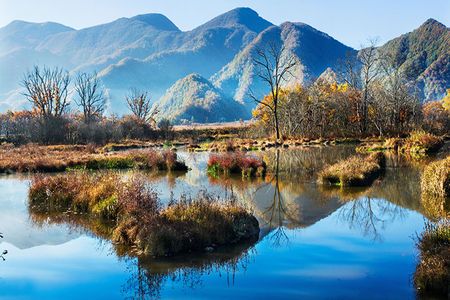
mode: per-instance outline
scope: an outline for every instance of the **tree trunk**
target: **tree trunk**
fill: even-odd
[[[276,140],[279,141],[280,139],[279,123],[278,118],[278,114],[276,109],[274,112],[275,126],[276,136]]]

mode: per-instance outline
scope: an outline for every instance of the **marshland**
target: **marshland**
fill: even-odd
[[[337,297],[363,297],[369,291],[374,295],[381,295],[374,282],[383,278],[384,291],[396,298],[411,298],[421,294],[428,286],[432,295],[443,295],[442,280],[449,274],[445,272],[447,244],[441,242],[440,258],[427,258],[430,263],[424,264],[424,248],[430,245],[429,233],[437,220],[443,220],[448,214],[448,198],[442,198],[442,176],[435,175],[445,162],[449,147],[447,141],[438,152],[424,158],[415,158],[400,152],[387,151],[366,154],[355,150],[359,144],[278,146],[261,151],[195,152],[189,150],[189,145],[171,146],[172,150],[157,145],[140,149],[108,151],[103,147],[77,149],[82,157],[129,157],[129,151],[139,151],[141,163],[143,154],[159,157],[171,157],[187,168],[179,171],[163,168],[73,168],[49,172],[23,167],[0,177],[1,201],[0,224],[3,237],[0,249],[8,250],[0,270],[0,286],[25,297],[52,297],[51,293],[68,296],[76,289],[77,295],[119,297],[158,297],[180,298],[187,293],[195,297],[213,297],[220,293],[239,296],[251,291],[252,295],[297,297],[296,289],[300,285],[305,294],[321,297],[326,289],[337,289]],[[383,170],[364,184],[336,185],[323,182],[320,178],[324,171],[356,159],[380,166]],[[71,158],[74,146],[45,146],[27,145],[7,151],[17,158],[17,152],[28,151],[67,152],[66,159]],[[433,259],[438,262],[440,283],[428,283],[435,277]],[[279,282],[263,292],[254,283]],[[427,193],[439,201],[427,201]],[[424,191],[424,186],[437,186]],[[236,166],[249,168],[245,172]],[[61,155],[55,155],[59,164]],[[23,283],[31,288],[22,289]]]
[[[73,1],[58,5],[49,1],[1,0],[0,9],[0,93],[0,299],[396,299],[450,299],[450,28],[434,18],[448,23],[450,6],[443,0],[426,3],[384,0],[349,3],[326,1],[238,1],[260,8],[262,15],[248,7],[233,8],[235,1]],[[181,22],[177,25],[163,14],[151,12],[159,9]],[[200,23],[225,8],[231,9],[206,22]],[[17,18],[48,21],[44,23],[23,22]]]

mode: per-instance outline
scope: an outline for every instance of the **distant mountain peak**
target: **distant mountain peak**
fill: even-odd
[[[246,7],[239,7],[241,8],[236,8],[218,16],[201,26],[197,29],[204,28],[225,27],[232,28],[230,27],[244,26],[251,30],[255,32],[260,32],[269,27],[273,25],[273,24],[261,17],[260,17],[258,13],[250,8]]]
[[[445,25],[436,20],[432,18],[430,18],[424,22],[419,28],[428,28],[433,27],[431,28],[437,27],[448,28]]]
[[[213,86],[211,82],[197,73],[192,73],[177,81],[155,105],[159,107],[160,113],[158,118],[167,118],[176,124],[188,120],[192,120],[196,122],[207,122],[234,121],[240,118],[248,117],[243,106],[232,99],[224,95],[222,91]]]
[[[32,27],[36,29],[42,28],[53,29],[56,31],[70,31],[74,30],[73,28],[54,22],[40,22],[42,23],[31,22],[20,20],[14,20],[1,29],[8,29],[10,30],[14,28],[17,29],[24,29],[28,30]]]
[[[154,27],[155,29],[167,31],[180,31],[180,29],[169,19],[165,16],[161,14],[157,13],[150,13],[146,14],[142,14],[131,18],[131,20],[137,20],[145,23],[149,25]]]

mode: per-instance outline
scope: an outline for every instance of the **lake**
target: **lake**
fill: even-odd
[[[0,298],[74,299],[85,298],[229,298],[388,299],[409,299],[417,297],[411,280],[417,263],[415,236],[422,231],[426,218],[420,202],[420,174],[423,164],[389,155],[384,176],[367,189],[356,188],[343,190],[320,187],[316,183],[316,174],[323,166],[354,154],[353,146],[334,146],[330,147],[312,147],[293,150],[276,150],[260,153],[268,163],[270,174],[265,179],[245,180],[238,178],[210,178],[205,171],[209,153],[178,152],[191,169],[185,174],[144,174],[165,201],[183,194],[193,196],[200,191],[206,191],[222,198],[232,197],[252,211],[259,221],[261,230],[258,241],[242,245],[220,248],[216,251],[192,254],[160,259],[130,257],[118,251],[111,242],[102,238],[101,229],[92,225],[66,221],[63,216],[56,218],[38,218],[29,212],[27,196],[30,176],[26,175],[5,175],[0,177],[0,231],[4,236],[0,245],[0,250],[8,250],[5,262],[0,261]]]

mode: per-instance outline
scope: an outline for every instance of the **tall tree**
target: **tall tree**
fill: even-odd
[[[23,94],[32,105],[33,109],[38,117],[39,131],[40,136],[37,141],[47,143],[57,143],[64,141],[65,130],[62,130],[66,124],[65,118],[63,117],[69,107],[68,92],[70,81],[69,73],[59,68],[50,68],[44,67],[41,69],[36,65],[32,70],[26,73],[21,83],[25,90]]]
[[[58,68],[53,68],[53,69],[45,67],[41,69],[37,66],[34,66],[32,70],[26,73],[21,83],[25,90],[23,94],[31,103],[38,114],[44,118],[55,117],[61,117],[66,111],[69,105],[68,98],[68,89],[70,82],[70,78],[68,72]]]
[[[76,104],[80,107],[83,113],[84,122],[87,124],[91,123],[102,116],[105,108],[106,100],[103,89],[96,73],[89,74],[85,73],[78,73],[75,80],[75,90],[78,96],[75,100]]]
[[[360,123],[360,130],[362,134],[366,134],[368,127],[368,111],[372,98],[372,86],[374,81],[380,73],[380,60],[376,46],[376,40],[369,40],[369,45],[360,50],[358,57],[361,64],[361,72],[362,94],[361,105],[359,113]]]
[[[256,68],[256,76],[266,84],[269,85],[271,101],[265,101],[265,99],[260,99],[250,90],[249,96],[258,104],[267,107],[273,115],[274,127],[277,141],[280,139],[279,112],[279,98],[282,85],[286,80],[289,75],[294,77],[293,69],[298,63],[298,58],[286,48],[284,44],[280,46],[276,43],[272,41],[267,43],[265,47],[256,49],[253,63]]]

